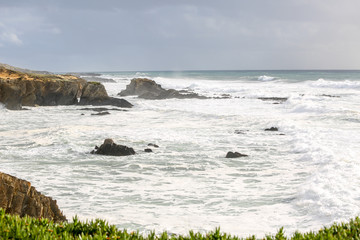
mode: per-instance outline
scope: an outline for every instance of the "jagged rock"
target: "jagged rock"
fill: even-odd
[[[15,110],[20,109],[24,106],[32,106],[39,105],[43,106],[64,105],[68,105],[77,103],[77,97],[81,96],[82,87],[86,85],[86,81],[73,76],[63,75],[48,75],[30,74],[18,72],[1,67],[0,68],[0,102],[4,103],[7,108]]]
[[[26,73],[10,70],[0,66],[0,102],[4,103],[5,107],[12,110],[17,110],[22,109],[22,106],[44,106],[69,105],[78,104],[78,98],[81,98],[79,105],[109,105],[128,108],[132,107],[132,104],[125,100],[111,97],[109,97],[104,87],[101,83],[93,82],[87,82],[86,80],[70,75],[38,74]]]
[[[144,149],[144,152],[153,152],[152,149],[148,148]]]
[[[197,98],[202,99],[207,98],[198,94],[187,91],[179,91],[172,89],[166,89],[162,88],[160,84],[158,84],[154,81],[146,78],[136,78],[131,80],[130,84],[126,86],[126,89],[120,92],[118,95],[123,96],[136,95],[140,98],[147,99],[159,99],[178,98],[182,99],[189,98]]]
[[[105,105],[110,105],[114,106],[127,108],[131,108],[133,105],[127,101],[123,99],[113,98],[114,97],[109,97],[106,91],[104,86],[100,83],[94,82],[90,82],[85,86],[84,86],[80,100],[79,105],[92,105],[96,106]]]
[[[226,158],[237,158],[242,157],[246,157],[249,155],[238,153],[240,152],[231,152],[231,151],[227,153]]]
[[[121,156],[134,155],[135,153],[134,149],[132,148],[127,147],[127,146],[115,144],[113,140],[111,139],[105,139],[103,144],[99,147],[95,147],[95,150],[94,150],[90,153],[95,154],[107,155],[116,156]]]
[[[272,127],[270,128],[266,128],[265,131],[278,131],[278,128],[276,127]]]
[[[59,209],[55,200],[50,197],[45,196],[39,192],[32,186],[30,182],[16,178],[16,177],[0,172],[0,208],[4,209],[6,213],[18,215],[22,217],[26,215],[33,217],[40,218],[47,218],[56,222],[66,221],[66,219],[62,212]]]

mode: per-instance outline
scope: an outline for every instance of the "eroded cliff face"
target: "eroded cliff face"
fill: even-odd
[[[23,106],[37,106],[35,105],[44,106],[69,105],[77,103],[77,98],[81,96],[82,90],[87,84],[86,80],[69,75],[55,75],[31,74],[23,73],[3,68],[0,67],[0,102],[4,103],[7,108],[15,110],[19,109]]]
[[[0,208],[4,208],[6,213],[19,215],[20,217],[27,215],[33,217],[40,218],[47,218],[56,222],[66,221],[66,219],[62,212],[59,209],[55,200],[50,197],[45,196],[39,192],[32,186],[30,182],[16,178],[16,177],[0,172]]]
[[[0,66],[0,102],[4,104],[6,108],[13,110],[18,110],[22,109],[22,106],[45,106],[68,105],[77,104],[79,97],[81,105],[112,105],[120,107],[131,107],[132,105],[128,102],[126,100],[113,98],[109,97],[103,85],[99,83],[89,82],[83,79],[70,75],[39,74],[25,73],[8,69]]]

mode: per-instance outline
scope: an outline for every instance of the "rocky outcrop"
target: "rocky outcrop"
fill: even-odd
[[[246,157],[249,155],[238,153],[240,152],[231,152],[231,151],[227,153],[226,158],[237,158],[242,157]]]
[[[40,71],[27,69],[15,67],[7,64],[1,63],[0,62],[0,67],[1,67],[11,70],[20,72],[24,73],[41,74],[51,74],[50,72],[46,71]]]
[[[19,215],[20,217],[27,215],[32,217],[41,218],[47,218],[56,222],[66,221],[66,219],[62,212],[59,209],[55,200],[50,197],[45,196],[39,192],[32,186],[30,182],[16,178],[16,177],[0,172],[0,208],[4,209],[6,213]]]
[[[38,106],[73,105],[78,103],[78,99],[80,98],[80,105],[110,105],[128,108],[132,106],[127,100],[109,97],[103,85],[96,82],[88,82],[85,80],[71,75],[37,74],[24,73],[7,69],[8,68],[0,67],[0,102],[4,104],[6,108],[14,110],[22,109],[22,106]]]
[[[126,86],[126,89],[120,92],[118,95],[123,96],[136,95],[140,98],[147,99],[159,99],[178,98],[182,99],[189,98],[194,98],[205,99],[205,96],[201,96],[196,93],[191,92],[187,91],[179,91],[172,89],[166,89],[162,88],[160,84],[158,84],[154,81],[146,78],[136,78],[131,80],[130,84]]]
[[[107,155],[116,156],[121,156],[134,155],[135,153],[134,149],[132,148],[127,147],[127,146],[115,144],[113,140],[111,139],[105,139],[103,144],[99,147],[95,146],[95,150],[94,150],[90,153],[95,154]]]
[[[278,128],[276,127],[269,127],[271,128],[267,128],[263,131],[278,131]]]
[[[133,105],[127,101],[123,99],[113,98],[114,97],[109,97],[106,91],[104,86],[100,83],[96,82],[88,82],[84,87],[82,91],[82,94],[80,100],[79,105],[90,105],[97,106],[108,105],[126,108],[131,108]]]

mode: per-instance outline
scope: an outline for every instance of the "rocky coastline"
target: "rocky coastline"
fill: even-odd
[[[44,195],[39,192],[32,186],[30,182],[26,181],[4,173],[0,172],[0,208],[4,209],[6,213],[18,215],[21,217],[25,216],[29,216],[37,218],[46,218],[51,220],[55,222],[60,222],[67,221],[66,217],[62,213],[59,208],[56,201],[51,198]]]
[[[132,104],[125,100],[108,96],[104,86],[98,82],[89,82],[76,76],[68,75],[43,74],[33,73],[26,73],[9,69],[3,66],[0,66],[0,103],[3,103],[7,109],[14,110],[21,110],[23,106],[45,106],[68,105],[92,105],[96,106],[105,105],[109,105],[126,108],[131,108]]]

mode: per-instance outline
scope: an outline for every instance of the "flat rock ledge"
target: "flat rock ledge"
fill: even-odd
[[[105,139],[103,144],[100,147],[96,146],[95,145],[95,150],[91,151],[91,154],[97,154],[115,156],[123,156],[134,155],[135,153],[134,149],[123,145],[119,145],[115,143],[114,142],[112,139]]]
[[[18,215],[22,217],[26,215],[37,218],[47,218],[55,222],[61,222],[66,221],[66,217],[63,214],[59,209],[55,200],[40,193],[32,186],[30,182],[26,181],[4,173],[0,173],[0,208],[4,209],[6,213]]]
[[[207,97],[199,95],[199,94],[184,90],[179,91],[172,89],[166,89],[162,88],[160,84],[158,84],[154,81],[146,78],[135,78],[131,80],[130,85],[127,85],[125,90],[121,91],[118,95],[120,96],[124,96],[137,95],[139,98],[156,100],[163,99],[175,98],[182,99],[194,98],[201,99],[206,99]]]

